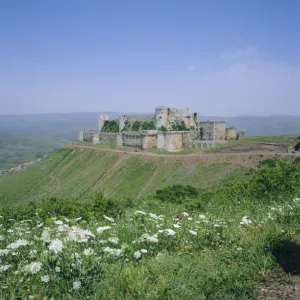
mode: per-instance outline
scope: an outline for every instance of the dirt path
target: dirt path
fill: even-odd
[[[205,152],[186,154],[161,154],[146,152],[142,152],[128,151],[111,149],[95,147],[90,146],[72,145],[64,145],[68,148],[91,149],[101,151],[109,152],[120,153],[137,156],[145,156],[171,158],[169,157],[179,158],[194,157],[225,156],[236,156],[238,157],[244,154],[251,155],[264,155],[278,157],[300,157],[300,153],[290,153],[286,152],[286,153],[270,151],[255,151],[257,150],[247,151],[247,150],[239,152],[231,151],[233,152]]]

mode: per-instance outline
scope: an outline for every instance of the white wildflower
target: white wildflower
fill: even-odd
[[[149,252],[145,249],[141,249],[140,252],[143,253],[147,253]]]
[[[239,247],[235,249],[238,251],[242,251],[243,249]]]
[[[46,283],[49,282],[50,279],[49,275],[45,275],[41,277],[41,281]]]
[[[55,270],[58,274],[61,270],[60,267],[56,266],[55,269]]]
[[[114,222],[114,219],[105,215],[102,216],[107,220],[111,222]]]
[[[168,236],[172,236],[176,235],[176,232],[174,230],[170,229],[166,229],[165,232],[166,232]]]
[[[81,282],[80,281],[77,281],[73,282],[73,289],[76,290],[80,289],[81,285]]]
[[[53,251],[55,254],[59,253],[62,249],[63,246],[62,241],[61,241],[57,239],[53,240],[52,240],[49,246],[49,250]]]
[[[153,236],[150,236],[146,238],[148,241],[152,242],[157,243],[158,241],[157,237]]]
[[[4,266],[0,266],[0,272],[2,272],[7,271],[10,267],[10,265],[2,265]]]
[[[59,220],[54,221],[54,224],[59,225],[63,225],[64,224],[63,221]]]
[[[197,235],[197,232],[193,230],[189,230],[189,232],[193,235]]]
[[[105,252],[107,252],[118,257],[121,256],[122,252],[122,249],[115,249],[108,247],[106,247],[102,250]]]
[[[17,249],[21,246],[25,246],[28,245],[28,241],[20,239],[16,241],[15,242],[8,245],[7,248],[10,249]]]
[[[180,228],[180,225],[177,224],[173,224],[173,227],[176,228]]]
[[[82,217],[79,217],[74,219],[76,221],[78,221],[82,219]]]
[[[48,230],[46,229],[44,229],[41,236],[41,240],[43,240],[45,242],[49,242],[50,240],[50,234]]]
[[[241,219],[243,220],[239,223],[242,225],[250,225],[252,223],[249,216],[245,216]]]
[[[25,269],[26,271],[31,273],[32,274],[36,274],[41,270],[42,264],[41,262],[33,262],[30,264],[25,266]]]
[[[104,244],[108,242],[107,240],[99,240],[99,244]]]
[[[13,233],[15,231],[11,229],[10,229],[6,231],[9,233]]]
[[[93,254],[94,253],[93,249],[89,248],[88,248],[84,250],[83,253],[84,255],[89,256]]]
[[[141,214],[146,215],[146,213],[142,211],[136,211],[135,214]]]
[[[29,254],[30,252],[30,255],[36,255],[37,254],[37,250],[30,250]]]
[[[114,244],[118,244],[119,243],[119,239],[115,237],[110,237],[109,236],[108,241]]]
[[[4,256],[8,254],[9,254],[10,250],[6,249],[0,249],[0,256]]]
[[[185,217],[189,217],[189,214],[187,212],[183,212],[183,216]]]
[[[141,252],[140,251],[136,251],[135,253],[134,251],[134,256],[137,260],[138,259],[141,257]]]
[[[99,227],[96,229],[97,233],[101,234],[106,230],[108,230],[112,228],[109,226],[102,226],[104,227]]]
[[[199,218],[204,220],[205,218],[206,220],[206,216],[204,215],[199,215]]]
[[[187,220],[191,221],[193,219],[190,217],[188,217]]]

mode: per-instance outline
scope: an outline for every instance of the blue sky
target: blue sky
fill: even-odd
[[[0,0],[0,114],[106,111],[135,112],[152,112],[155,106],[163,105],[176,107],[187,106],[203,115],[221,115],[225,116],[245,114],[267,115],[278,114],[300,114],[300,1],[296,0],[206,0],[133,0],[94,0],[38,1]]]

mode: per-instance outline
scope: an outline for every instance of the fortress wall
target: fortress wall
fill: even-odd
[[[160,149],[164,149],[164,134],[163,132],[159,132],[157,135],[157,148]]]
[[[215,132],[214,133],[214,140],[217,141],[225,141],[226,132],[226,128],[225,123],[224,121],[216,121],[214,127]]]
[[[194,140],[191,145],[191,148],[197,148],[195,149],[202,148],[211,148],[219,146],[221,146],[227,143],[226,141],[206,141]]]
[[[143,122],[147,122],[154,121],[154,115],[148,114],[146,115],[121,115],[119,118],[119,128],[120,132],[122,131],[125,126],[125,122],[128,121],[132,123],[133,123],[136,121]]]
[[[82,142],[84,141],[84,132],[83,131],[79,131],[79,141]]]
[[[127,131],[122,133],[122,144],[123,146],[136,147],[142,147],[142,137],[140,132],[136,132],[132,131],[132,132]]]
[[[225,138],[228,139],[236,139],[237,137],[237,128],[226,128],[225,133]]]
[[[90,130],[91,131],[80,131],[79,134],[79,141],[83,142],[85,141],[92,142],[94,135],[98,132],[94,131]]]
[[[149,122],[153,120],[154,120],[154,116],[150,114],[148,115],[126,115],[126,119],[130,122],[132,122],[132,123],[136,121],[145,122]]]
[[[182,150],[182,144],[183,146],[182,137],[182,132],[165,132],[164,135],[164,150],[170,152],[178,152]]]
[[[155,135],[147,135],[143,136],[142,141],[142,149],[148,149],[157,148],[157,134]]]
[[[200,124],[200,134],[201,140],[214,140],[214,122],[212,121],[201,121]],[[201,135],[202,132],[202,137]]]
[[[99,136],[99,142],[101,143],[105,143],[116,144],[117,142],[117,136],[121,134],[115,133],[104,133],[100,132],[98,136]]]

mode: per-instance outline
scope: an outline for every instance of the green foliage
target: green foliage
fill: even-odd
[[[263,202],[267,203],[284,196],[285,197],[294,195],[300,192],[300,188],[299,184],[300,180],[300,164],[283,160],[266,160],[257,168],[251,171],[245,176],[228,178],[228,179],[224,181],[222,185],[200,192],[200,200],[206,203],[217,201],[221,198],[229,204],[238,201],[244,201],[244,199],[251,199],[251,203],[255,204]]]
[[[155,130],[156,128],[154,121],[148,121],[150,122],[144,121],[146,122],[142,122],[141,126],[141,130]]]
[[[168,131],[166,127],[162,125],[158,130],[163,132],[167,132]]]
[[[106,120],[105,119],[104,124],[101,130],[103,132],[108,132],[115,133],[119,132],[119,124],[117,120]]]
[[[155,196],[137,197],[131,201],[120,198],[105,197],[101,191],[96,192],[84,200],[71,197],[51,197],[17,206],[9,206],[0,208],[0,221],[1,249],[6,249],[7,245],[19,239],[30,241],[27,245],[18,247],[18,255],[12,255],[17,252],[12,248],[2,261],[9,266],[8,270],[0,272],[1,290],[3,299],[26,299],[30,296],[64,299],[165,299],[255,299],[257,290],[275,277],[283,281],[285,277],[278,264],[270,252],[276,248],[280,255],[286,238],[299,245],[300,199],[294,197],[300,194],[299,181],[299,163],[277,160],[266,160],[257,168],[242,176],[231,176],[218,185],[201,191],[191,186],[174,185],[158,190]],[[143,162],[142,158],[133,158],[120,175],[128,179],[124,183],[130,190],[141,185],[140,177],[148,178],[155,168],[152,164]],[[41,237],[45,230],[50,232],[51,240],[60,239],[63,244],[62,251],[55,253],[49,249],[49,241],[44,242]],[[86,242],[71,241],[66,238],[74,229],[93,235]],[[40,260],[43,265],[39,273],[33,274],[24,272],[24,265]],[[71,161],[56,161],[55,166],[77,163],[75,158]],[[123,252],[121,256],[111,255],[110,250],[117,250]],[[45,275],[50,275],[50,281],[46,284],[40,279]],[[74,291],[73,282],[81,282],[80,289]],[[248,215],[252,223],[246,224],[241,221]],[[118,238],[118,243],[108,242],[111,237]],[[151,241],[141,237],[150,236],[158,240]],[[59,172],[72,172],[76,169],[70,170],[62,168]],[[110,228],[102,232],[97,229],[106,226]],[[276,236],[280,238],[278,244],[272,242]],[[103,215],[115,218],[108,221]],[[63,151],[66,160],[70,154]],[[77,167],[85,160],[80,158]],[[30,254],[33,249],[37,251],[35,255]],[[59,265],[61,272],[54,270]],[[18,284],[20,279],[27,284]],[[85,255],[91,250],[93,255]]]
[[[122,130],[122,132],[125,131],[131,131],[132,123],[131,125],[131,121],[130,123],[127,119],[124,123],[125,126],[124,127]]]
[[[142,122],[138,121],[135,121],[132,125],[132,126],[131,130],[134,131],[140,131],[140,129]]]
[[[189,130],[186,126],[185,122],[182,120],[180,121],[176,121],[173,125],[172,123],[171,130],[174,131],[187,131]]]
[[[177,185],[172,185],[163,189],[157,190],[156,193],[156,198],[157,198],[163,202],[182,203],[186,201],[191,199],[195,199],[198,196],[199,192],[198,190],[190,185],[186,185],[175,184]]]
[[[123,214],[125,209],[131,206],[132,204],[131,200],[127,199],[121,200],[113,200],[104,196],[102,191],[95,191],[88,200],[83,200],[73,197],[54,197],[46,198],[36,201],[32,201],[28,204],[23,204],[12,207],[0,207],[0,214],[5,218],[10,219],[21,220],[27,218],[34,218],[37,211],[40,218],[44,221],[51,216],[59,217],[64,216],[68,218],[76,218],[79,216],[88,221],[92,219],[101,217],[104,213],[115,217]]]

